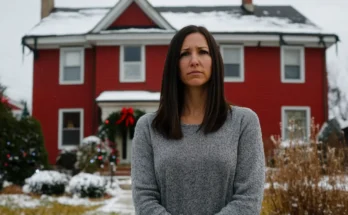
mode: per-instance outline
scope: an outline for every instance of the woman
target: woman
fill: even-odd
[[[212,35],[203,27],[187,26],[179,31],[173,38],[169,47],[164,69],[159,110],[155,113],[149,113],[143,116],[138,120],[132,145],[132,191],[136,214],[147,215],[187,215],[244,215],[253,215],[260,214],[264,185],[265,167],[263,146],[259,121],[256,113],[247,108],[233,106],[229,106],[224,97],[224,82],[223,61],[217,45]]]

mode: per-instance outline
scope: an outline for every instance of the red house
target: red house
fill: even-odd
[[[284,139],[288,138],[288,120],[293,118],[301,127],[305,137],[309,136],[310,117],[315,117],[316,122],[321,124],[328,119],[327,77],[325,49],[338,42],[338,38],[335,34],[324,32],[294,8],[290,6],[255,6],[251,0],[243,0],[237,5],[201,6],[161,6],[153,4],[151,0],[114,0],[115,5],[108,7],[84,6],[59,7],[59,0],[42,0],[42,20],[22,38],[22,44],[34,52],[33,101],[33,114],[41,123],[50,160],[53,164],[60,149],[75,147],[81,143],[82,138],[95,134],[101,121],[105,120],[109,114],[124,107],[131,107],[149,112],[157,110],[163,68],[169,43],[176,31],[189,24],[202,25],[211,31],[219,44],[225,65],[225,87],[227,99],[236,105],[249,107],[257,113],[260,119],[266,148],[270,147],[269,139],[271,135],[280,134]],[[127,150],[119,150],[123,153],[121,162],[130,162],[131,142],[129,140]]]

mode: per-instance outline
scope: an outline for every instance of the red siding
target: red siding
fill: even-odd
[[[95,59],[91,49],[87,49],[85,53],[85,83],[81,85],[59,85],[59,50],[50,50],[40,51],[39,59],[35,61],[34,66],[33,114],[41,123],[51,163],[54,163],[58,152],[58,108],[84,108],[84,137],[92,134],[96,125],[93,121],[93,112],[97,113],[94,102],[95,96],[106,90],[149,90],[160,91],[162,74],[168,46],[160,46],[150,45],[145,47],[146,51],[146,83],[119,83],[119,46],[97,47]],[[325,62],[323,49],[305,48],[305,66],[306,82],[302,84],[281,83],[280,64],[280,47],[259,47],[245,47],[245,83],[225,83],[225,91],[227,99],[236,105],[249,107],[259,115],[266,149],[270,147],[268,143],[270,136],[281,134],[279,124],[281,120],[281,106],[309,106],[311,110],[311,116],[315,117],[317,123],[321,123],[327,119],[324,106],[327,102],[327,97],[322,95],[326,88],[326,80],[324,74]]]
[[[245,47],[245,83],[225,83],[225,87],[227,99],[234,104],[251,108],[259,115],[264,138],[267,139],[273,134],[277,135],[281,134],[279,123],[281,123],[281,106],[309,106],[311,109],[311,116],[315,117],[316,123],[322,123],[325,119],[323,103],[327,102],[323,100],[323,78],[324,62],[323,49],[305,48],[305,84],[289,84],[281,83],[280,62],[280,48],[267,48]]]
[[[109,27],[116,27],[123,26],[121,27],[128,26],[142,26],[153,27],[157,27],[157,26],[142,10],[134,1]]]
[[[93,63],[93,53],[91,49],[86,49],[85,54],[85,66],[84,85],[59,85],[59,50],[45,50],[39,52],[39,59],[34,61],[33,92],[33,116],[40,121],[42,128],[46,147],[49,154],[49,161],[54,164],[58,152],[58,126],[59,108],[84,108],[84,137],[93,134],[92,122],[93,120],[93,106],[94,104],[92,82],[95,79],[92,77]]]
[[[119,63],[120,55],[120,49],[117,45],[117,47],[97,47],[97,58],[96,65],[97,69],[96,86],[96,94],[98,95],[102,92],[106,90],[140,90],[159,91],[161,87],[161,83],[163,70],[166,54],[168,47],[166,46],[145,46],[145,56],[146,62],[145,66],[146,70],[146,81],[141,83],[120,83],[119,74],[120,67]]]

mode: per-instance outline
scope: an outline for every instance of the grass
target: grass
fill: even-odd
[[[33,208],[15,208],[3,206],[0,206],[0,214],[3,215],[81,215],[86,213],[87,212],[95,210],[100,206],[93,206],[89,207],[83,206],[79,206],[63,205],[56,202],[52,202],[54,203],[48,203],[45,205],[39,207]]]

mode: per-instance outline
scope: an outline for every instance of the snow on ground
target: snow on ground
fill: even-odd
[[[20,207],[21,208],[35,208],[40,206],[41,204],[40,200],[36,199],[34,199],[31,197],[27,195],[17,194],[8,195],[6,194],[2,194],[4,195],[0,195],[0,205],[12,208],[16,208]]]
[[[102,176],[108,181],[107,188],[107,193],[112,197],[108,199],[99,198],[99,199],[91,200],[87,198],[81,198],[76,195],[71,196],[66,196],[54,197],[46,195],[41,195],[41,198],[37,199],[30,196],[26,194],[6,195],[0,195],[0,205],[3,206],[17,208],[33,208],[41,206],[47,206],[48,203],[57,202],[64,205],[71,205],[75,206],[79,205],[84,206],[100,206],[95,211],[91,211],[88,215],[101,214],[106,214],[115,213],[131,215],[134,214],[134,208],[132,200],[132,190],[124,190],[120,188],[119,184],[126,184],[130,185],[131,181],[130,177],[125,176],[119,177],[113,177],[114,183],[110,183],[111,176]]]

